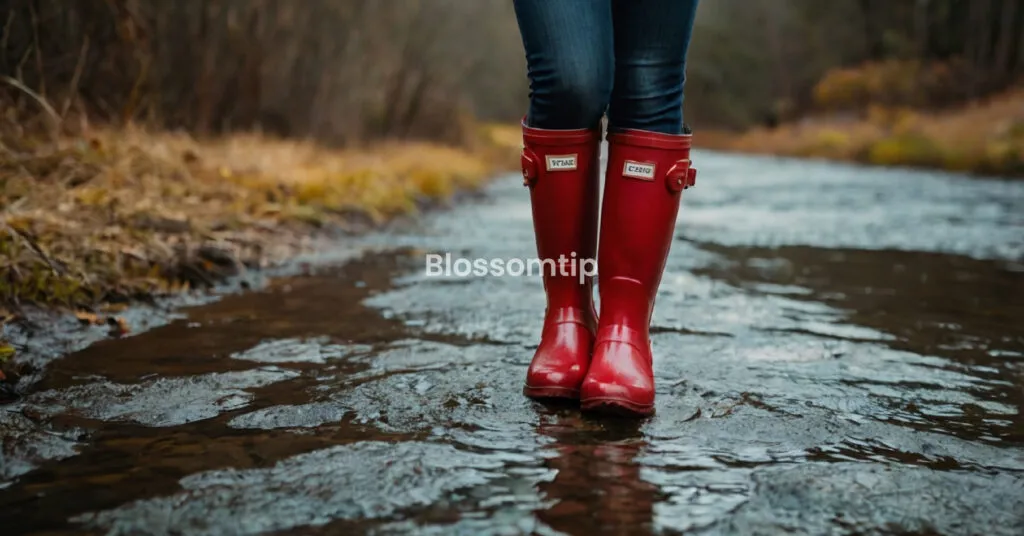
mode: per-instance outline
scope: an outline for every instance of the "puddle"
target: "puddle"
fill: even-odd
[[[54,362],[37,392],[0,410],[0,523],[9,533],[208,534],[232,533],[535,534],[701,532],[711,534],[787,533],[1018,534],[1024,529],[1024,270],[1021,266],[1024,184],[920,173],[706,154],[701,172],[721,183],[689,191],[653,322],[659,413],[641,423],[591,418],[568,406],[544,406],[521,397],[521,382],[539,334],[543,297],[538,278],[430,278],[424,274],[424,254],[441,251],[469,257],[520,258],[534,254],[527,196],[513,176],[494,185],[486,199],[385,234],[365,237],[366,255],[347,264],[184,311],[187,317],[127,339],[104,341]]]

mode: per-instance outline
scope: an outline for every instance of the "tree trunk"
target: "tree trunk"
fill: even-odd
[[[858,0],[863,19],[865,49],[868,60],[877,60],[881,59],[884,53],[882,41],[880,37],[880,31],[876,16],[876,12],[873,0]]]
[[[969,99],[974,100],[979,96],[983,80],[982,75],[985,71],[983,67],[984,61],[984,44],[989,38],[984,31],[985,24],[986,0],[972,0],[969,5],[969,15],[965,40],[965,57],[969,65],[968,86],[967,94]]]
[[[930,8],[931,0],[916,0],[914,15],[915,39],[916,47],[918,56],[923,58],[928,56],[930,37],[929,33],[930,27]]]
[[[993,69],[997,83],[1001,85],[1007,83],[1012,76],[1012,56],[1013,50],[1017,43],[1019,29],[1015,27],[1018,15],[1020,0],[1003,0],[1001,12],[1001,25],[997,42]]]

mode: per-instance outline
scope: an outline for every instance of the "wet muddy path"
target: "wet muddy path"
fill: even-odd
[[[590,534],[594,533],[823,534],[1022,534],[1024,525],[1024,182],[699,153],[700,183],[686,195],[654,322],[659,414],[642,423],[581,417],[572,407],[546,407],[522,398],[520,385],[540,328],[541,282],[535,277],[426,277],[425,254],[435,252],[468,258],[525,258],[534,255],[527,197],[515,175],[496,182],[484,200],[424,219],[418,226],[362,239],[366,252],[354,261],[186,311],[188,317],[127,339],[104,341],[55,362],[38,392],[0,410],[0,533],[221,534],[286,533]]]

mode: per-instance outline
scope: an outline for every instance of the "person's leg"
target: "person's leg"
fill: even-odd
[[[598,123],[606,110],[612,89],[614,62],[612,16],[611,0],[514,0],[514,7],[525,51],[530,85],[530,104],[527,120],[528,126],[546,129],[569,129],[590,128]]]
[[[615,65],[614,84],[608,112],[610,129],[637,129],[669,134],[679,134],[683,132],[682,108],[684,93],[686,59],[698,0],[612,0],[614,35]]]
[[[537,398],[578,398],[580,385],[587,370],[597,321],[592,296],[592,277],[580,277],[579,266],[557,264],[595,257],[598,209],[600,122],[611,90],[613,63],[611,9],[610,0],[516,0],[514,4],[524,42],[531,85],[529,114],[523,125],[522,173],[529,189],[538,258],[547,263],[543,281],[547,299],[541,338],[526,375],[525,395]]]
[[[580,392],[581,408],[644,415],[653,414],[655,389],[649,330],[656,296],[671,245],[682,191],[692,185],[696,176],[690,162],[690,135],[684,132],[681,110],[685,60],[696,0],[613,0],[616,58],[615,86],[609,111],[608,160],[600,228],[598,271],[601,310],[592,359]]]

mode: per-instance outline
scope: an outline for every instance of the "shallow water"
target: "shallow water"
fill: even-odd
[[[0,410],[0,524],[3,534],[80,532],[122,534],[384,533],[553,534],[702,532],[709,534],[1022,534],[1024,520],[1024,183],[917,172],[700,153],[698,187],[687,192],[653,323],[659,413],[641,422],[584,417],[571,407],[546,407],[521,397],[521,383],[540,330],[541,284],[535,277],[426,277],[425,254],[436,252],[467,258],[528,258],[534,254],[528,200],[515,175],[495,182],[485,199],[361,241],[360,259],[187,311],[189,318],[122,340],[105,341],[55,362],[38,392]]]

